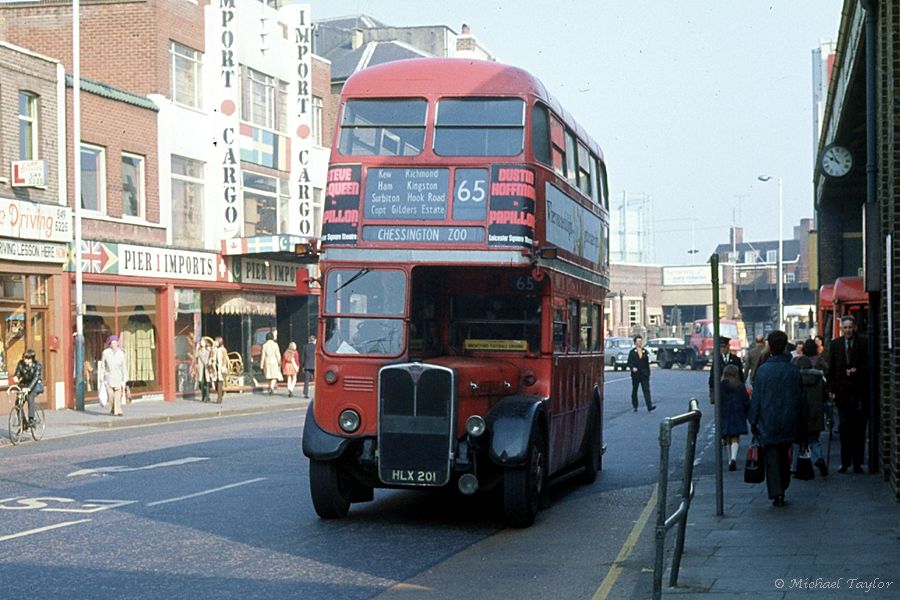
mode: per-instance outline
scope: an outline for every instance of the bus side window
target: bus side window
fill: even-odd
[[[554,352],[564,352],[565,348],[566,332],[566,324],[564,310],[560,308],[555,308],[553,311],[553,348]]]
[[[593,325],[591,317],[592,307],[590,304],[583,304],[580,309],[580,346],[583,351],[591,351],[593,346],[593,340],[594,334]]]
[[[576,352],[580,350],[579,340],[580,342],[579,315],[579,304],[577,300],[568,300],[568,317],[569,321],[568,334],[568,351],[572,352]]]
[[[532,127],[531,131],[532,139],[532,149],[535,159],[550,166],[551,162],[549,120],[548,111],[546,106],[540,104],[536,104],[532,112]]]
[[[594,304],[592,307],[592,312],[591,317],[592,321],[593,337],[591,351],[596,352],[601,351],[600,342],[602,327],[602,315],[603,313],[601,305]]]

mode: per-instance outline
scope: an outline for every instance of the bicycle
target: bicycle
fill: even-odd
[[[39,407],[35,407],[35,412],[34,425],[28,426],[27,410],[25,404],[27,401],[27,394],[24,389],[17,385],[12,385],[7,390],[7,396],[15,395],[15,399],[14,404],[9,413],[8,430],[8,436],[13,445],[17,444],[26,436],[26,432],[30,430],[31,437],[36,441],[41,440],[44,434],[45,426],[44,410]]]

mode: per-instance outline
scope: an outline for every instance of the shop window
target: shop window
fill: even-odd
[[[6,273],[0,273],[0,340],[2,344],[0,351],[0,385],[5,385],[9,383],[16,366],[27,348],[35,349],[37,360],[45,365],[45,335],[46,307],[49,303],[47,277],[40,275],[26,275]]]
[[[122,179],[122,206],[123,216],[138,218],[143,218],[144,214],[145,195],[144,174],[144,157],[137,155],[122,153],[121,175]]]
[[[172,155],[171,161],[172,219],[172,233],[173,245],[188,247],[204,247],[204,228],[203,215],[204,193],[204,163],[199,161],[184,157]]]
[[[18,116],[19,124],[19,160],[37,160],[39,157],[38,146],[38,96],[30,92],[24,91],[20,91],[18,96],[19,104]]]
[[[105,149],[100,147],[82,144],[81,148],[82,208],[89,211],[100,212],[105,211]]]
[[[129,382],[134,392],[139,393],[159,390],[157,345],[158,341],[158,330],[156,303],[156,291],[151,288],[83,284],[83,297],[86,308],[84,316],[85,360],[84,370],[87,392],[96,391],[98,379],[102,377],[100,357],[110,335],[117,335],[126,357],[126,368]]]
[[[193,289],[175,289],[175,337],[174,341],[175,357],[175,379],[177,392],[192,392],[195,388],[195,382],[192,367],[194,361],[196,345],[201,336],[201,292]]]

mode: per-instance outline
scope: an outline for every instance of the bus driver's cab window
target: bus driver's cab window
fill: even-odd
[[[337,354],[371,354],[395,356],[402,352],[404,306],[406,294],[406,275],[401,271],[363,269],[337,269],[330,271],[326,279],[325,302],[325,348],[327,352]]]

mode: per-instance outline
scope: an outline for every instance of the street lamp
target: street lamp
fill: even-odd
[[[778,237],[777,278],[778,308],[777,324],[779,329],[784,330],[784,307],[783,284],[783,179],[779,176],[761,175],[757,178],[761,181],[766,182],[774,179],[778,181],[778,210],[779,214]]]

